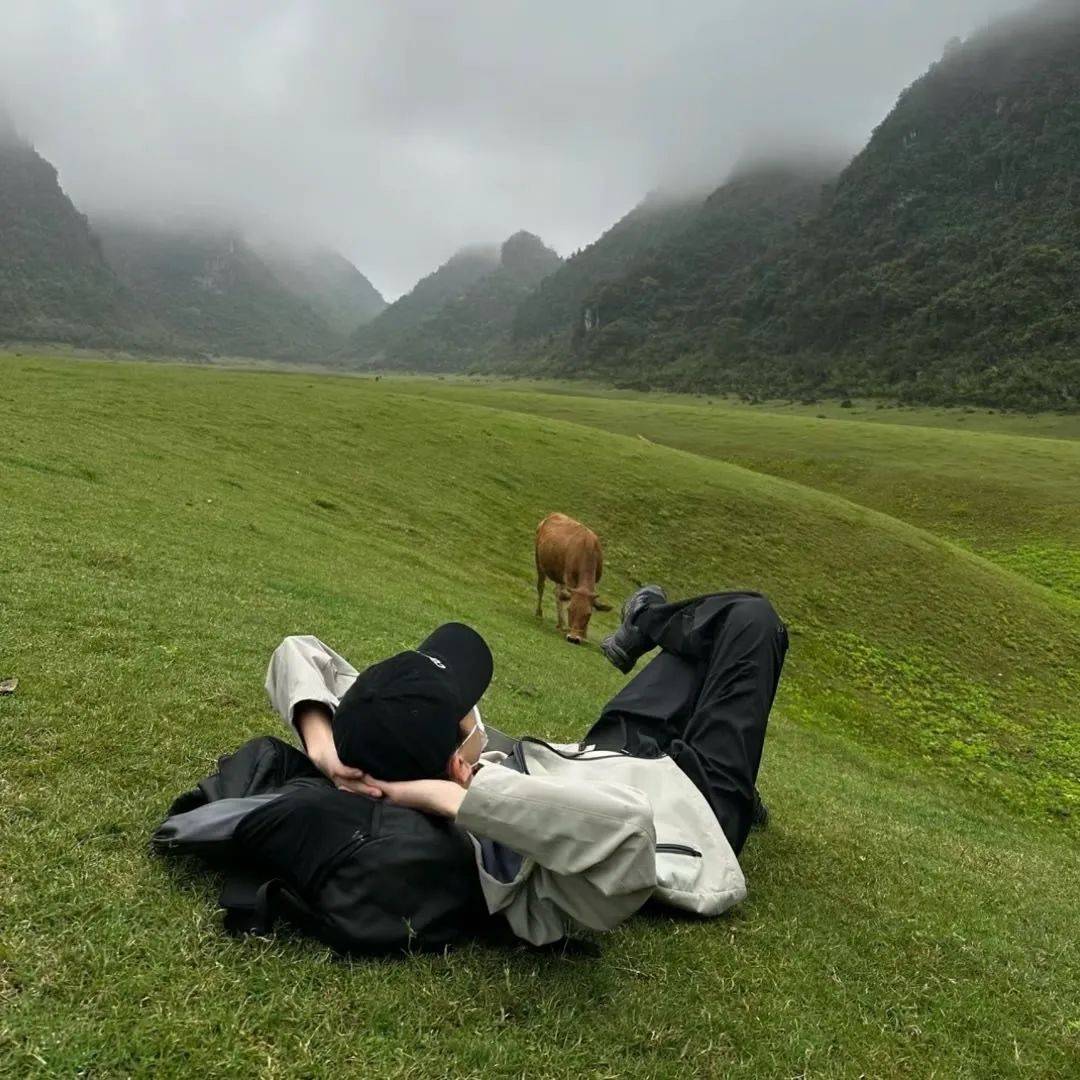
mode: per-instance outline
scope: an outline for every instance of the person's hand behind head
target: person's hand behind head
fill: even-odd
[[[338,759],[335,749],[331,759],[319,760],[313,757],[313,761],[320,769],[335,785],[338,789],[357,794],[378,798],[382,796],[381,790],[371,783],[367,775],[361,770],[342,764]]]
[[[466,793],[465,787],[452,780],[420,780],[385,782],[366,775],[365,782],[378,790],[383,798],[394,805],[411,808],[426,813],[454,820]]]
[[[315,702],[302,702],[297,707],[295,720],[309,758],[339,789],[358,794],[380,797],[382,793],[375,787],[366,781],[364,771],[343,764],[340,760],[333,736],[328,707]]]

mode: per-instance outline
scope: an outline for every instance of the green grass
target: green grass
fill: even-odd
[[[18,694],[0,699],[0,1075],[522,1076],[1067,1075],[1080,1053],[1080,961],[1076,946],[1080,780],[1076,698],[1080,633],[1077,604],[916,524],[802,483],[578,423],[502,408],[488,391],[458,401],[400,382],[23,358],[0,360],[0,674],[20,677]],[[794,638],[760,777],[774,823],[752,839],[743,858],[752,894],[731,916],[707,923],[647,914],[602,940],[599,959],[471,947],[440,957],[341,962],[303,940],[231,942],[220,933],[210,886],[148,857],[146,838],[172,798],[245,737],[274,729],[260,687],[268,653],[285,633],[316,632],[360,664],[414,643],[437,621],[463,617],[485,632],[498,660],[486,715],[507,730],[575,738],[622,681],[591,646],[575,650],[532,615],[531,534],[537,520],[554,507],[581,516],[605,536],[610,596],[655,578],[678,594],[756,586],[772,595]],[[594,619],[594,639],[615,623],[614,614]],[[1036,492],[1031,512],[1053,525]]]
[[[673,397],[578,395],[548,388],[411,380],[390,385],[441,399],[460,400],[575,422],[716,458],[836,494],[951,539],[1058,592],[1080,598],[1080,440],[1016,433],[1016,425],[1036,423],[1024,417],[997,417],[1012,433],[969,430],[959,425],[970,415],[954,409],[951,427],[942,427],[945,410],[833,409],[821,418],[721,402],[711,404]],[[886,424],[876,416],[907,417],[907,423]],[[1062,432],[1067,418],[1057,418]]]
[[[680,393],[660,390],[644,391],[617,388],[594,380],[549,380],[520,377],[513,378],[483,375],[412,375],[393,373],[394,383],[411,382],[447,388],[464,386],[475,388],[536,392],[548,395],[598,399],[648,405],[689,405],[745,414],[815,419],[853,420],[890,426],[917,426],[1060,439],[1080,439],[1080,413],[1046,412],[1034,413],[955,406],[903,405],[886,400],[856,398],[846,405],[837,399],[825,399],[809,403],[788,400],[746,401],[733,395]],[[272,362],[258,361],[260,367],[283,367]],[[100,356],[91,351],[84,354],[89,357]]]

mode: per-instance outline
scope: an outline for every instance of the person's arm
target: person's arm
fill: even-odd
[[[378,792],[393,804],[418,810],[429,814],[455,820],[467,790],[453,781],[432,779],[422,780],[387,782],[362,774]]]
[[[339,758],[334,740],[331,722],[332,714],[325,704],[313,701],[303,701],[296,704],[293,712],[294,722],[308,756],[315,765],[340,789],[355,793],[379,797],[382,793],[379,789],[367,782],[363,771],[343,764]]]
[[[338,704],[340,697],[355,679],[357,672],[346,660],[316,637],[309,635],[295,635],[285,638],[273,653],[267,671],[265,687],[272,706],[286,724],[294,727],[302,737],[297,720],[297,708],[302,703],[322,704],[331,717]]]
[[[655,830],[651,803],[643,792],[625,785],[606,783],[577,784],[564,778],[523,774],[510,769],[496,767],[480,770],[462,799],[455,816],[458,823],[469,831],[500,843],[530,858],[552,874],[584,878],[606,895],[648,893],[655,887]]]
[[[492,910],[503,910],[517,933],[539,945],[550,939],[546,929],[551,921],[535,918],[535,907],[553,906],[578,923],[596,930],[611,929],[638,910],[652,894],[656,885],[655,836],[651,803],[641,791],[619,784],[574,784],[564,779],[532,776],[496,766],[481,768],[467,790],[447,781],[417,781],[391,784],[370,780],[390,801],[453,819],[472,834],[498,842],[527,857],[514,883],[498,883],[484,889]]]

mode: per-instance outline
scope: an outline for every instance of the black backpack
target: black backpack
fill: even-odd
[[[232,933],[270,933],[279,917],[336,949],[347,952],[378,953],[417,949],[442,949],[482,929],[488,920],[470,837],[452,823],[378,800],[337,790],[302,753],[277,739],[266,737],[253,740],[218,762],[218,771],[174,802],[168,818],[153,835],[154,847],[165,852],[197,855],[226,874],[219,903],[225,910],[225,926]]]

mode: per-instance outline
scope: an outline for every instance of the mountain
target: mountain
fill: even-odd
[[[345,340],[314,307],[284,286],[270,265],[239,235],[218,230],[187,227],[166,228],[114,221],[99,221],[95,224],[106,260],[133,295],[169,332],[176,348],[198,348],[229,355],[259,356],[283,359],[309,359],[327,356],[340,348]]]
[[[391,343],[400,339],[426,319],[438,312],[446,303],[462,296],[480,279],[499,267],[500,251],[493,246],[482,245],[462,249],[436,270],[419,281],[410,292],[390,305],[369,323],[359,328],[349,340],[348,353],[364,360],[377,360]]]
[[[771,397],[876,395],[903,399],[1035,409],[1080,407],[1080,2],[1044,0],[1036,8],[949,43],[942,58],[904,92],[863,149],[841,172],[825,162],[765,161],[741,168],[706,200],[651,196],[591,245],[562,263],[536,236],[518,234],[501,247],[466,248],[377,315],[380,299],[361,274],[338,256],[271,257],[232,235],[137,230],[102,223],[103,248],[58,185],[55,170],[0,120],[0,334],[95,343],[152,342],[277,357],[327,356],[393,366],[462,371],[478,366],[555,374],[592,375],[638,385]]]
[[[700,198],[679,198],[661,193],[654,193],[623,217],[597,240],[572,256],[519,305],[513,320],[512,333],[515,341],[522,342],[564,333],[576,323],[586,298],[604,283],[619,279],[634,261],[652,251],[683,229],[692,221],[701,202]]]
[[[416,370],[459,370],[474,366],[494,349],[506,349],[515,314],[520,304],[544,280],[562,265],[562,259],[533,234],[521,231],[507,239],[501,247],[498,266],[475,282],[460,296],[448,301],[431,316],[387,344],[383,360],[384,364]]]
[[[19,134],[0,108],[0,337],[68,341],[81,344],[128,343],[146,329],[131,299],[104,260],[98,239],[59,185],[56,169]]]
[[[836,390],[876,391],[933,400],[965,400],[1028,408],[1080,405],[1080,5],[1053,0],[1024,15],[1003,20],[963,42],[951,42],[942,60],[909,89],[840,179],[825,211],[787,252],[763,267],[745,296],[745,310],[771,360],[764,379]]]
[[[696,251],[691,231],[618,283],[597,293],[599,330],[578,335],[561,356],[559,371],[591,371],[653,385],[704,390],[734,390],[750,396],[881,395],[906,399],[1035,409],[1080,407],[1080,5],[1053,0],[1025,14],[997,22],[963,42],[951,41],[941,60],[904,92],[864,149],[826,190],[816,213],[798,212],[788,236],[759,237],[755,259],[736,273],[727,273],[722,249]],[[749,221],[735,216],[722,227],[735,244]],[[709,202],[728,201],[739,193],[729,184]],[[690,266],[701,254],[706,260],[700,274]]]
[[[382,312],[387,306],[386,301],[366,277],[348,260],[336,252],[324,249],[308,251],[268,244],[256,245],[255,249],[267,264],[282,285],[313,308],[336,333],[346,337]]]
[[[307,358],[339,351],[350,332],[385,306],[381,297],[350,262],[331,252],[297,253],[280,248],[261,254],[235,235],[198,229],[168,229],[106,221],[90,224],[60,188],[56,170],[20,135],[0,108],[0,337],[183,351],[200,350],[273,357]]]
[[[625,379],[641,371],[645,382],[662,380],[675,385],[683,381],[687,358],[699,356],[703,343],[731,345],[738,342],[745,330],[730,306],[730,298],[741,294],[749,274],[759,261],[794,238],[798,223],[814,213],[820,205],[823,186],[839,172],[839,165],[828,160],[765,161],[742,166],[699,207],[683,215],[682,227],[632,259],[621,277],[583,289],[575,315],[568,366],[579,373],[591,371]],[[697,361],[689,367],[696,377]]]
[[[1035,409],[1080,407],[1080,9],[1074,0],[1048,0],[1027,13],[1002,20],[962,41],[950,41],[941,60],[904,92],[862,152],[833,180],[829,163],[773,163],[740,170],[699,208],[691,208],[646,251],[632,250],[618,274],[586,274],[584,262],[635,222],[636,212],[555,274],[521,304],[514,321],[515,352],[501,359],[504,367],[548,373],[593,375],[637,385],[740,392],[747,396],[879,395],[907,399]]]

